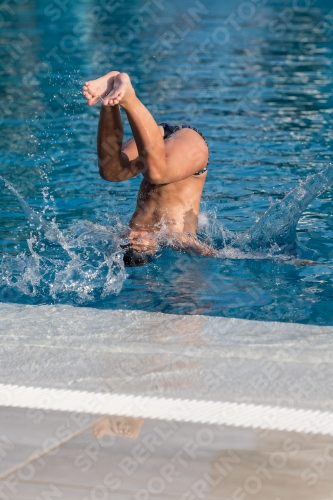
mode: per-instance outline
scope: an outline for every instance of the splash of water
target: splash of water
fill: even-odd
[[[311,202],[330,187],[333,183],[333,166],[329,165],[324,171],[309,176],[302,182],[286,195],[284,199],[273,204],[259,219],[249,230],[238,235],[233,242],[229,245],[229,249],[237,249],[243,252],[251,252],[262,253],[277,250],[279,254],[289,249],[295,244],[296,238],[296,227],[299,219],[302,213]]]
[[[45,300],[47,296],[54,301],[66,299],[76,303],[86,303],[120,293],[127,275],[123,263],[123,252],[120,246],[125,240],[119,235],[124,228],[119,222],[109,228],[84,221],[74,225],[65,233],[60,230],[55,219],[49,222],[43,219],[43,215],[32,209],[12,185],[5,178],[0,178],[16,197],[35,231],[28,240],[29,255],[22,253],[16,256],[4,255],[0,265],[0,288],[9,290],[16,289],[20,294]],[[243,259],[264,259],[278,256],[283,260],[286,254],[296,241],[296,225],[303,211],[314,199],[333,184],[333,166],[329,166],[324,171],[308,177],[291,191],[284,199],[273,204],[249,230],[234,236],[212,217],[201,216],[199,228],[204,234],[204,244],[223,247],[216,255],[220,258]],[[160,231],[157,235],[157,241],[161,246],[178,247],[169,229],[161,223]]]
[[[14,288],[23,295],[33,297],[48,296],[55,300],[67,297],[78,303],[85,303],[113,293],[118,294],[126,277],[121,250],[119,246],[119,238],[104,227],[85,222],[72,226],[66,235],[59,228],[55,220],[49,222],[44,220],[41,214],[33,210],[11,184],[0,176],[1,179],[17,198],[28,219],[35,229],[36,233],[27,240],[30,255],[23,253],[16,256],[4,255],[0,265],[0,282],[2,286],[10,290]]]

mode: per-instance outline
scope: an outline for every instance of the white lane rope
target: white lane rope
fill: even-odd
[[[213,424],[248,428],[317,434],[333,436],[333,413],[322,411],[250,404],[200,400],[179,399],[93,392],[0,384],[0,406],[27,408],[73,412],[101,415],[115,415],[206,424]]]

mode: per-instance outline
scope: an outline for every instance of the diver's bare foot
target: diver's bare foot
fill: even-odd
[[[88,100],[88,105],[91,106],[95,104],[109,94],[114,88],[114,83],[115,77],[120,73],[117,71],[113,71],[95,80],[85,82],[85,84],[82,88],[83,94]]]
[[[114,106],[118,104],[125,108],[131,99],[131,98],[135,96],[135,92],[132,86],[130,78],[128,74],[124,73],[119,73],[114,77],[113,87],[111,91],[103,100],[103,105],[108,106]]]

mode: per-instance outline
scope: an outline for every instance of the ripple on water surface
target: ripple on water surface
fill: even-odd
[[[333,324],[333,250],[332,246],[333,224],[332,188],[326,191],[306,208],[297,226],[297,258],[315,260],[317,265],[303,266],[292,260],[247,258],[235,253],[218,258],[200,258],[164,248],[161,257],[147,266],[124,270],[118,240],[133,211],[140,179],[111,185],[99,179],[96,166],[95,139],[98,115],[98,108],[87,109],[79,94],[82,83],[110,67],[124,68],[131,74],[139,96],[153,113],[157,121],[190,122],[203,132],[210,144],[211,161],[202,204],[201,233],[218,245],[223,239],[223,230],[235,234],[249,229],[266,209],[309,175],[321,171],[332,162],[332,43],[333,21],[325,2],[320,0],[312,7],[295,10],[289,23],[284,23],[280,15],[287,5],[284,1],[257,2],[252,17],[239,17],[238,4],[217,0],[208,3],[187,31],[186,17],[193,6],[191,2],[178,3],[170,0],[167,11],[148,22],[144,31],[120,42],[119,25],[138,11],[136,2],[129,1],[117,8],[110,17],[97,23],[89,15],[90,1],[70,5],[59,21],[51,18],[40,4],[15,6],[15,16],[7,19],[2,44],[15,41],[18,32],[26,33],[31,43],[25,47],[24,53],[13,65],[4,45],[0,48],[6,68],[0,84],[3,105],[0,174],[15,186],[29,206],[40,213],[51,229],[44,232],[29,220],[12,192],[2,182],[0,202],[2,257],[0,271],[0,301],[37,304],[61,302],[105,308],[139,309],[165,312],[230,316],[253,319]],[[57,40],[71,33],[79,23],[84,23],[77,46],[71,51],[61,51],[61,60],[47,56]],[[161,36],[174,25],[183,35],[175,38],[173,47],[157,56],[152,47],[160,47]],[[230,38],[227,43],[213,41],[213,35],[231,14],[241,29],[229,24]],[[24,85],[24,99],[16,99],[17,80]],[[202,43],[211,40],[209,50],[202,50]],[[50,63],[37,71],[43,61]]]

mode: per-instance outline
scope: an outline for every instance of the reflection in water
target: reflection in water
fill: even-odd
[[[96,438],[99,439],[105,436],[126,437],[132,439],[136,439],[140,434],[141,428],[145,420],[141,418],[126,417],[122,416],[109,416],[100,421],[94,426],[93,431]]]
[[[66,267],[67,257],[52,245],[32,234],[12,194],[1,188],[0,207],[3,211],[1,241],[3,251],[0,300],[5,302],[86,304],[100,308],[128,309],[132,307],[156,311],[323,324],[332,324],[332,310],[331,189],[322,195],[303,214],[297,227],[298,240],[311,250],[296,249],[305,254],[298,257],[323,263],[305,270],[283,263],[244,263],[242,259],[219,262],[215,259],[189,260],[166,250],[160,258],[144,268],[123,270],[112,238],[127,224],[136,200],[139,178],[125,184],[106,184],[97,177],[95,151],[97,109],[87,110],[78,96],[82,82],[100,73],[102,67],[120,66],[131,74],[140,97],[158,120],[189,123],[198,127],[209,140],[212,154],[202,210],[209,237],[228,241],[229,231],[247,231],[272,202],[279,200],[296,185],[297,181],[322,170],[332,161],[332,124],[329,118],[332,107],[332,18],[328,4],[323,0],[287,5],[285,1],[252,2],[248,18],[243,18],[242,2],[211,1],[200,6],[189,0],[183,2],[153,3],[148,9],[131,0],[124,2],[103,2],[102,11],[89,0],[51,9],[38,0],[13,6],[14,15],[3,12],[6,21],[3,52],[7,69],[0,82],[5,112],[0,145],[5,153],[0,174],[15,185],[26,201],[51,221],[56,214],[60,231],[67,236],[82,260]],[[29,40],[15,60],[11,58],[18,33],[25,33]],[[105,246],[98,243],[108,238],[112,256],[109,260],[103,258]],[[224,24],[231,34],[226,43],[217,36]],[[124,25],[124,19],[137,19],[139,26]],[[144,29],[136,16],[142,7]],[[17,99],[17,81],[25,98]]]

